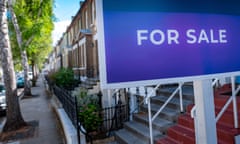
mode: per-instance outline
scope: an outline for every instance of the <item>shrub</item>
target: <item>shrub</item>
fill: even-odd
[[[99,116],[99,112],[98,97],[95,95],[87,95],[87,90],[83,89],[80,89],[76,94],[79,106],[80,107],[80,111],[78,115],[83,126],[87,132],[91,132],[97,130],[102,121],[100,114]]]
[[[87,132],[91,132],[97,130],[102,121],[100,115],[99,117],[99,112],[97,106],[93,104],[87,104],[81,107],[80,108],[80,112],[79,114],[80,120],[83,124],[83,126],[86,130]]]
[[[57,72],[51,75],[51,79],[52,78],[54,83],[59,86],[61,87],[65,87],[65,88],[73,86],[74,84],[75,83],[73,70],[64,68],[61,69]]]

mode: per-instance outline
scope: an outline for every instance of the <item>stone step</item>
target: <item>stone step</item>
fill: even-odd
[[[140,111],[138,114],[134,114],[133,117],[133,121],[127,122],[124,125],[124,129],[117,131],[115,136],[117,143],[121,144],[125,144],[144,143],[144,144],[149,143],[150,138],[149,135],[149,126],[148,109],[148,105],[144,105],[140,106]],[[177,118],[180,113],[180,103],[179,96],[177,93],[176,95],[157,117],[153,122],[153,131],[154,141],[155,143],[167,133],[167,129],[172,126],[174,125],[174,124],[177,120]],[[171,85],[169,86],[164,86],[158,89],[158,93],[161,95],[153,96],[151,99],[151,104],[152,118],[154,115],[161,107],[178,86],[176,85]],[[194,102],[191,101],[194,99],[193,94],[193,89],[191,84],[190,84],[183,87],[183,105],[184,109],[186,109],[185,107],[190,104]],[[145,92],[145,95],[140,95],[134,94],[140,97],[138,97],[141,102],[146,94]]]
[[[168,129],[168,137],[170,137],[175,140],[182,144],[195,144],[195,137],[194,130],[188,128],[180,125],[176,125]]]
[[[80,82],[82,83],[78,85],[81,87],[87,89],[93,89],[93,87],[97,85],[99,81],[99,79],[97,78],[88,78],[85,80]]]
[[[79,83],[79,87],[81,87],[87,89],[92,89],[93,87],[93,86],[85,83],[81,83],[80,85]]]
[[[145,144],[147,143],[143,141],[137,137],[132,133],[126,130],[126,129],[122,129],[115,132],[115,139],[117,143],[118,144]]]
[[[188,85],[183,85],[182,90],[183,99],[190,100],[190,101],[194,101],[194,96],[193,87]],[[163,95],[168,97],[169,96],[176,90],[178,86],[164,86],[166,87],[162,87],[157,90],[157,92],[158,90],[157,95]],[[179,97],[179,93],[177,93],[175,97]]]
[[[175,109],[167,107],[166,106],[158,116],[161,118],[174,122],[176,122],[177,118],[180,113],[180,109]],[[151,104],[152,117],[159,109],[160,109],[161,105]],[[139,108],[142,110],[142,111],[147,113],[148,111],[148,105],[144,105]]]
[[[163,95],[159,95],[159,96],[152,97],[151,102],[155,104],[163,105],[168,99],[169,97]],[[167,106],[171,108],[178,109],[180,109],[180,98],[176,97],[172,98],[172,100],[170,100]],[[184,99],[182,100],[183,102],[183,106],[185,112],[186,110],[186,106],[192,103],[192,101]]]
[[[223,142],[227,142],[231,144],[234,144],[235,142],[235,136],[239,134],[239,130],[232,128],[229,127],[223,124],[217,124],[217,134],[218,140],[221,140]]]
[[[101,81],[100,80],[99,77],[94,77],[96,78],[87,78],[88,81],[97,82]]]
[[[149,127],[140,123],[139,123],[135,121],[129,121],[131,122],[127,122],[124,124],[124,128],[130,132],[135,134],[134,135],[140,139],[145,142],[149,142],[150,138],[149,133]],[[161,138],[162,137],[162,133],[160,131],[153,129],[152,133],[154,138],[157,139]]]
[[[97,83],[98,82],[90,79],[87,79],[84,81],[81,82],[89,85],[96,85]]]
[[[218,121],[217,125],[217,129],[218,139],[222,141],[223,142],[231,142],[229,141],[233,142],[233,136],[237,134],[237,131],[234,129],[232,125],[226,124],[220,121]],[[180,125],[184,127],[186,127],[190,129],[194,130],[194,121],[190,116],[189,114],[184,114],[186,115],[181,115],[178,119],[178,125]]]
[[[157,141],[157,144],[180,144],[178,142],[173,139],[169,137],[166,137]]]
[[[191,118],[190,114],[184,114],[178,117],[178,124],[189,128],[192,129],[194,129],[194,120],[195,119]]]
[[[194,105],[192,104],[187,107],[187,113],[183,115],[181,115],[178,119],[178,124],[168,129],[168,132],[166,137],[158,141],[158,144],[165,144],[169,143],[168,138],[174,139],[178,143],[189,144],[193,144],[195,143],[194,120],[191,118],[190,113],[191,109]],[[235,140],[235,136],[240,134],[238,133],[240,133],[239,129],[234,128],[234,120],[233,115],[232,104],[231,104],[224,113],[217,123],[216,128],[217,128],[217,132],[218,144],[232,144],[236,143]],[[215,113],[217,114],[229,98],[229,95],[225,95],[221,93],[226,91],[230,89],[229,85],[224,85],[224,86],[215,90],[214,95],[215,109]],[[237,102],[239,106],[240,100],[239,97],[237,97]],[[240,119],[238,119],[239,123]],[[240,109],[239,107],[237,108]]]
[[[221,141],[221,143],[234,143],[234,136],[238,134],[239,133],[238,130],[233,128],[234,127],[228,124],[223,123],[220,121],[218,121],[217,126],[217,131],[218,141]],[[178,119],[178,126],[184,127],[192,130],[193,132],[194,130],[194,122],[192,118],[191,118],[189,114],[184,114],[186,115],[181,115]]]
[[[152,125],[153,123],[153,128],[158,130],[162,133],[165,134],[167,129],[168,128],[174,124],[171,121],[167,120],[157,117],[153,122]],[[143,124],[147,126],[149,126],[149,121],[148,114],[146,113],[141,113],[139,114],[134,114],[133,118],[134,120],[135,121]]]
[[[111,141],[113,142],[109,142],[106,144],[120,144],[116,141]]]

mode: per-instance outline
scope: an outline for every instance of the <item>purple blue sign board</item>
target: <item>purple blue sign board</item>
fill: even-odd
[[[140,3],[136,0],[129,1],[125,0],[118,2],[110,0],[97,0],[98,26],[98,31],[100,70],[100,78],[102,88],[109,88],[132,87],[142,85],[151,85],[161,83],[167,83],[191,81],[198,79],[209,79],[217,77],[226,76],[238,75],[240,70],[240,13],[235,7],[236,3],[224,8],[225,3],[218,2],[219,6],[215,6],[214,1],[210,3],[204,0],[198,2],[194,1],[184,5],[177,0],[170,0],[166,1],[162,0],[144,0]]]

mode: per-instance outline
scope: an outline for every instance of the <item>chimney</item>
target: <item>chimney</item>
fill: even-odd
[[[80,7],[83,5],[84,1],[80,1]]]

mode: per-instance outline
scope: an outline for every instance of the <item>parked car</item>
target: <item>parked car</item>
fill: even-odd
[[[1,115],[2,113],[6,114],[6,104],[7,106],[6,102],[5,89],[5,88],[3,84],[1,82],[0,85],[0,111]]]
[[[24,78],[22,77],[18,77],[17,80],[17,88],[21,88],[24,87]]]
[[[32,72],[28,72],[28,79],[31,80],[33,79],[33,73]]]
[[[42,71],[43,76],[45,76],[49,74],[48,70],[43,70],[45,71]]]

